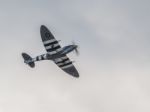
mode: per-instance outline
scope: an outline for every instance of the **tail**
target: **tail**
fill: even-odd
[[[24,60],[24,63],[28,64],[31,68],[35,67],[35,64],[31,57],[27,54],[26,53],[22,53],[22,56]]]

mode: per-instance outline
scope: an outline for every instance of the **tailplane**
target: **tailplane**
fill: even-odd
[[[27,54],[26,53],[22,53],[22,56],[24,60],[24,63],[28,64],[31,68],[35,67],[35,64],[31,57]]]

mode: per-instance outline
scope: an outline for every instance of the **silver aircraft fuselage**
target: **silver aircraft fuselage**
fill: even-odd
[[[53,60],[61,57],[71,52],[77,48],[77,46],[75,45],[69,45],[64,47],[63,46],[62,50],[55,54],[51,55],[49,53],[45,54],[49,57],[46,58]]]
[[[63,47],[61,51],[57,52],[57,53],[52,55],[48,53],[37,56],[31,60],[25,61],[25,63],[33,62],[37,61],[46,60],[54,60],[58,58],[60,58],[67,54],[71,52],[77,48],[77,45],[69,45],[64,47]]]

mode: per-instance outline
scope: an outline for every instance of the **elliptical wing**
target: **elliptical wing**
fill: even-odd
[[[47,52],[51,55],[55,54],[60,51],[61,51],[61,47],[58,42],[53,35],[48,29],[46,26],[42,25],[40,29],[41,37],[45,48]]]
[[[58,66],[64,71],[70,75],[74,76],[75,77],[79,77],[79,73],[78,72],[72,63],[72,61],[70,61],[70,60],[65,54],[63,57],[55,59],[54,62],[57,66]]]

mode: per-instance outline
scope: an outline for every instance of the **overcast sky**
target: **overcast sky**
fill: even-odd
[[[0,58],[0,112],[80,112],[150,112],[150,36],[150,21],[150,4],[149,0],[21,0],[0,0],[0,49],[1,53]],[[40,25],[46,25],[60,42],[61,46],[69,45],[74,40],[80,47],[80,54],[78,57],[73,53],[69,54],[70,59],[76,61],[75,65],[80,74],[80,78],[76,79],[65,73],[60,69],[51,61],[44,61],[36,63],[36,67],[32,69],[25,65],[21,56],[21,52],[25,52],[34,57],[46,52],[43,46],[40,35]]]

